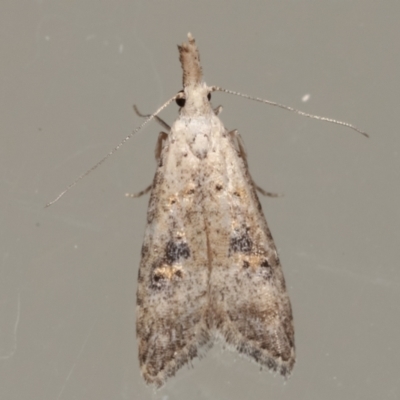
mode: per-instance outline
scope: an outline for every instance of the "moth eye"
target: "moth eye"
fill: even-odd
[[[186,100],[183,98],[177,98],[176,100],[176,104],[180,107],[184,107],[185,103]],[[184,91],[182,90],[180,91],[178,92],[180,93],[184,93]]]
[[[211,93],[208,93],[207,96],[207,98],[210,102],[211,98]]]
[[[176,100],[176,104],[180,107],[184,107],[185,103],[185,99],[183,98],[177,98]]]

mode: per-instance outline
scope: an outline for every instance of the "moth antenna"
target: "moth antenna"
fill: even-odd
[[[118,150],[135,134],[144,127],[147,123],[153,119],[165,108],[173,101],[183,95],[178,93],[162,105],[157,111],[150,115],[145,119],[143,123],[136,128],[115,147],[110,151],[98,162],[84,173],[77,178],[63,191],[53,200],[46,204],[45,208],[49,207],[55,203],[67,192],[72,188],[81,180],[107,160],[111,156]]]
[[[271,101],[256,97],[251,96],[237,92],[225,89],[217,86],[211,87],[211,91],[219,91],[235,95],[270,105],[289,111],[297,113],[298,115],[318,120],[336,124],[339,125],[344,126],[353,130],[359,133],[368,138],[369,138],[369,135],[355,126],[349,123],[329,118],[316,115],[309,114],[289,106],[284,105],[276,102]]]

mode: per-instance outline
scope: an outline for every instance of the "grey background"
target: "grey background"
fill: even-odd
[[[0,7],[1,184],[0,347],[0,399],[17,399],[396,399],[400,398],[399,304],[400,300],[399,243],[399,32],[400,3],[396,1],[178,1],[36,1],[2,1]],[[148,197],[133,200],[125,198],[123,193],[140,191],[151,182],[155,168],[153,153],[159,126],[152,122],[102,166],[86,178],[55,205],[44,210],[44,205],[95,163],[142,121],[131,111],[134,103],[145,113],[153,111],[181,88],[181,73],[176,45],[184,41],[191,30],[200,48],[206,82],[294,106],[305,111],[351,122],[371,133],[370,139],[338,126],[302,118],[282,110],[221,93],[213,94],[213,104],[225,106],[221,117],[228,129],[238,128],[244,138],[254,179],[267,190],[285,194],[281,199],[260,199],[280,254],[294,310],[298,361],[288,383],[218,345],[208,352],[205,358],[182,370],[156,393],[144,385],[139,372],[135,334],[135,302],[136,282]],[[170,123],[177,115],[177,106],[172,105],[161,116]],[[311,94],[309,102],[301,102],[304,94]]]

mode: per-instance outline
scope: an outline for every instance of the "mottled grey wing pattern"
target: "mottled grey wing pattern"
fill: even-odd
[[[284,277],[273,239],[268,228],[251,178],[248,171],[244,153],[241,149],[235,133],[224,137],[218,142],[219,146],[214,158],[212,174],[209,178],[210,184],[204,186],[204,209],[214,211],[205,214],[210,257],[212,266],[210,278],[210,303],[209,324],[217,330],[217,334],[225,339],[228,344],[257,362],[286,376],[290,373],[295,362],[294,343],[294,331],[290,301],[286,290]]]
[[[182,157],[181,153],[186,147],[184,143],[180,143],[179,139],[173,144],[167,141],[161,155],[154,181],[148,210],[147,225],[142,251],[142,258],[139,270],[137,301],[137,335],[139,343],[139,359],[143,376],[146,382],[159,387],[183,365],[199,354],[200,349],[206,345],[211,337],[204,317],[208,302],[208,289],[207,285],[210,268],[207,251],[207,238],[205,232],[204,219],[201,209],[201,197],[195,184],[189,175],[195,173],[199,166],[199,160],[192,156]],[[180,163],[179,170],[176,163]]]
[[[280,263],[273,240],[263,215],[237,134],[216,130],[209,135],[209,152],[200,157],[193,152],[193,146],[188,145],[185,138],[178,135],[167,139],[159,161],[149,205],[148,218],[139,273],[137,301],[137,333],[139,341],[139,357],[143,376],[147,382],[160,386],[182,366],[200,353],[202,348],[211,344],[215,335],[221,337],[231,346],[260,364],[287,376],[294,365],[294,334],[291,308]]]

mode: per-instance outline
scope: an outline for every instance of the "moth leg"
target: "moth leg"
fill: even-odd
[[[160,132],[158,136],[155,152],[155,156],[158,165],[159,159],[160,161],[161,152],[164,146],[164,142],[167,138],[168,137],[168,133],[162,132]],[[128,197],[133,198],[137,198],[149,193],[153,186],[153,184],[149,185],[147,188],[136,193],[125,193],[125,196]],[[170,129],[169,125],[160,118],[156,116],[156,119],[160,124],[168,129]],[[150,115],[145,115],[140,112],[136,106],[132,106],[138,116],[141,117],[147,117]]]
[[[222,111],[223,109],[224,108],[220,105],[218,106],[217,107],[213,109],[214,114],[218,116]]]
[[[157,141],[155,153],[156,161],[158,162],[160,157],[163,146],[163,141],[167,139],[169,133],[161,132],[160,133]],[[157,116],[154,117],[158,123],[169,131],[171,130],[171,128],[167,123]],[[150,117],[150,114],[142,114],[138,109],[136,105],[133,106],[135,112],[138,116],[146,118]]]
[[[141,197],[141,196],[146,194],[152,189],[153,185],[154,184],[152,184],[148,186],[148,187],[141,191],[136,193],[126,193],[125,196],[131,198],[136,198]]]
[[[171,127],[163,120],[159,117],[158,116],[154,116],[154,119],[164,128],[169,131],[170,131]],[[150,117],[150,114],[142,114],[138,109],[136,105],[133,106],[133,107],[136,114],[141,117],[146,118]]]
[[[161,153],[164,146],[164,144],[168,137],[168,133],[162,132],[162,130],[159,134],[158,139],[156,144],[155,153],[155,157],[158,165],[160,159]]]
[[[247,155],[244,146],[243,140],[237,130],[233,130],[229,132],[229,133],[231,137],[235,144],[236,150],[237,150],[239,155],[244,161],[246,167],[248,170]],[[280,197],[283,195],[277,193],[269,192],[265,190],[255,183],[253,179],[251,178],[253,182],[253,184],[256,190],[260,193],[265,196],[272,197]],[[220,108],[222,109],[221,105]]]
[[[264,189],[259,186],[253,181],[253,183],[257,191],[264,196],[272,197],[274,198],[279,197],[283,197],[283,194],[270,192],[265,191]]]

